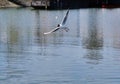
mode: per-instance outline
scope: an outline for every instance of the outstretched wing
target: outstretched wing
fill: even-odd
[[[57,27],[48,32],[43,33],[45,34],[49,34],[56,31],[60,29],[60,27]]]
[[[64,17],[61,23],[61,25],[64,25],[65,24],[69,13],[69,9],[68,9],[65,16]]]
[[[64,25],[65,24],[69,13],[69,9],[68,9],[65,16],[64,17],[61,23],[61,25]],[[58,30],[63,27],[60,27],[62,26],[58,27],[57,27],[48,32],[43,33],[45,34],[49,34]]]

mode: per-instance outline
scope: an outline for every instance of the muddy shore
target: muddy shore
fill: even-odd
[[[0,8],[3,7],[17,7],[18,5],[12,3],[6,0],[0,0]]]
[[[3,7],[19,7],[21,3],[22,4],[26,6],[30,6],[31,2],[31,0],[19,0],[20,4],[18,5],[11,2],[7,0],[0,0],[0,8]],[[22,6],[22,5],[21,4],[21,6]]]

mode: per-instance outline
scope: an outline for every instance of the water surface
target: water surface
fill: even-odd
[[[0,84],[119,84],[120,82],[120,24],[120,9],[86,9],[70,10],[69,16],[66,25],[71,30],[68,32],[62,31],[58,31],[49,35],[43,35],[43,33],[50,30],[56,26],[62,19],[67,10],[34,10],[30,8],[7,8],[5,9],[0,9]]]

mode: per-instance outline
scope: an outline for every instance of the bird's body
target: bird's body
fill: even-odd
[[[57,25],[57,27],[48,32],[44,33],[45,34],[49,34],[58,30],[61,29],[65,30],[67,33],[69,29],[68,28],[64,26],[66,22],[69,12],[69,10],[67,10],[66,14],[63,19],[61,23]]]

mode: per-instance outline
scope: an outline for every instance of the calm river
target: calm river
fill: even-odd
[[[65,25],[70,29],[69,32],[61,31],[61,30],[48,35],[44,35],[43,33],[48,31],[54,28],[57,24],[61,22],[62,19],[66,12],[66,10],[36,10],[29,8],[8,8],[4,9],[0,9],[0,84],[120,84],[120,9],[86,9],[70,10],[69,15],[67,21]]]

